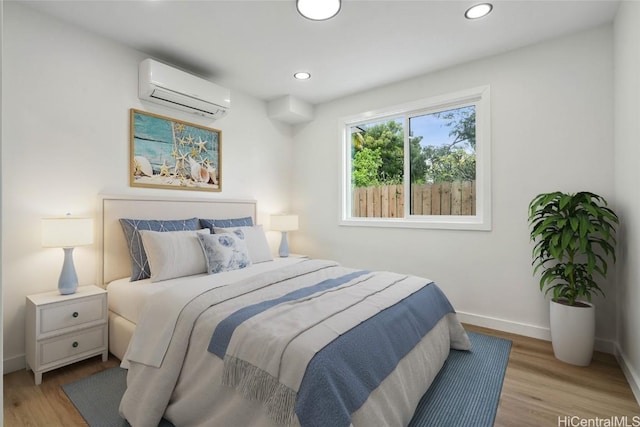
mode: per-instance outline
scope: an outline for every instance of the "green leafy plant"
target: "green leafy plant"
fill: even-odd
[[[589,192],[581,192],[574,194],[567,194],[560,192],[538,194],[529,205],[529,213],[530,239],[536,242],[532,252],[533,258],[534,274],[543,269],[539,284],[541,291],[545,290],[545,295],[553,291],[553,301],[565,300],[568,305],[575,305],[577,300],[582,298],[590,302],[593,294],[605,295],[594,278],[596,273],[604,278],[607,273],[607,258],[611,257],[615,263],[615,227],[619,222],[617,215],[609,208],[604,198]]]

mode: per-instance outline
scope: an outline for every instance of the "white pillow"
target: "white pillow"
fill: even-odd
[[[200,230],[159,232],[146,230],[140,230],[141,239],[147,256],[150,269],[150,274],[151,283],[185,276],[207,273],[207,267],[206,260],[197,236],[201,234],[210,234],[209,228]]]
[[[261,225],[257,225],[255,226],[225,228],[220,228],[214,227],[213,230],[215,234],[226,233],[233,233],[245,241],[252,263],[253,264],[274,260],[263,229]]]

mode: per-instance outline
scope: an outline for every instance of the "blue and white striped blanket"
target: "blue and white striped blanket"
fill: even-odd
[[[455,312],[438,287],[426,279],[386,272],[371,272],[344,268],[331,261],[309,260],[285,268],[203,293],[187,304],[176,321],[175,334],[188,334],[205,311],[214,310],[207,316],[214,318],[207,350],[224,361],[222,383],[234,388],[247,398],[261,401],[274,424],[312,426],[348,426],[353,422],[352,414],[360,409],[372,393],[394,371],[401,360],[415,348],[441,319]],[[169,403],[172,393],[158,393],[159,389],[177,381],[181,370],[189,367],[176,366],[186,357],[188,338],[175,337],[166,350],[165,359],[159,369],[132,361],[128,381],[128,389],[121,405],[121,413],[134,425],[157,425],[156,415],[149,417],[137,408],[161,408]],[[468,348],[468,340],[456,320],[453,327],[458,336],[451,336],[451,346],[461,349]],[[155,390],[153,402],[141,398],[142,391],[150,387]],[[443,360],[430,362],[439,369]]]
[[[351,413],[356,411],[398,363],[431,329],[444,316],[455,311],[448,300],[436,285],[424,279],[385,272],[372,272],[357,270],[326,279],[294,290],[276,298],[264,300],[242,307],[221,321],[213,333],[208,350],[225,361],[225,384],[240,389],[245,396],[262,401],[267,407],[271,416],[280,424],[290,424],[294,417],[294,410],[303,426],[323,426],[348,427],[351,422]],[[322,322],[328,322],[336,316],[349,317],[344,327],[332,333],[317,332]],[[296,341],[305,334],[316,343],[317,353],[296,349]],[[295,352],[297,359],[284,364],[286,352]],[[243,329],[239,327],[247,323],[251,324]],[[298,375],[292,374],[297,365]],[[234,345],[229,348],[233,337]]]
[[[281,424],[292,423],[294,410],[302,426],[321,426],[349,427],[352,415],[367,399],[369,395],[444,315],[455,311],[436,284],[421,280],[419,290],[415,278],[387,273],[372,273],[365,271],[356,271],[296,290],[280,297],[243,307],[219,323],[212,336],[208,350],[225,360],[225,384],[240,388],[245,396],[263,401],[274,419]],[[331,340],[309,360],[300,360],[306,365],[300,384],[290,383],[291,387],[280,382],[279,375],[286,366],[269,369],[270,363],[281,361],[284,353],[300,335],[311,332],[319,323],[349,310],[354,310],[351,329],[339,335],[330,336]],[[243,337],[247,359],[242,358],[239,343],[233,351],[229,351],[229,344],[234,333],[243,323],[272,309],[276,309],[286,307],[278,316],[292,316],[295,310],[301,316],[294,322],[287,322],[289,330],[283,332],[287,338],[280,341],[281,345],[272,344],[283,336],[273,336],[271,328],[262,328],[263,321],[255,322]],[[381,311],[368,318],[369,310],[358,311],[358,305],[377,297],[376,305]],[[406,287],[404,291],[391,294],[391,286]],[[327,298],[322,311],[318,311],[322,298]],[[261,357],[255,357],[263,348],[269,348]],[[263,367],[253,365],[262,358]]]

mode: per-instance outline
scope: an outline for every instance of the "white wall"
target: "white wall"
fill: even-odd
[[[316,118],[312,123],[295,127],[294,210],[301,215],[301,230],[291,234],[295,251],[338,260],[347,265],[377,269],[385,269],[421,275],[435,280],[450,298],[458,311],[472,315],[462,317],[471,322],[548,339],[548,306],[532,274],[527,209],[529,201],[538,193],[558,190],[570,192],[590,189],[614,203],[613,176],[613,66],[611,25],[460,66],[324,104],[316,108]],[[485,85],[491,86],[493,210],[493,230],[489,232],[368,228],[338,226],[340,203],[339,185],[341,173],[339,118],[419,99]],[[615,289],[606,285],[608,299],[596,299],[599,346],[612,352],[615,337]],[[417,47],[416,54],[428,54]]]
[[[168,195],[174,197],[249,198],[258,200],[259,222],[270,213],[289,209],[292,134],[290,126],[278,124],[267,118],[265,103],[232,88],[232,110],[228,116],[216,122],[204,121],[196,116],[141,103],[137,96],[137,65],[146,55],[75,28],[13,2],[7,2],[4,12],[4,33],[2,173],[3,210],[2,215],[2,268],[5,371],[11,371],[23,366],[24,342],[24,307],[26,295],[56,289],[63,258],[63,250],[41,248],[40,218],[70,212],[79,215],[95,215],[98,194]],[[129,188],[129,108],[152,111],[222,130],[222,158],[223,192],[217,193]],[[77,247],[73,253],[80,284],[96,283],[96,253],[94,247]],[[272,239],[277,246],[278,236],[274,234]]]
[[[292,251],[341,260],[346,265],[407,272],[433,278],[471,322],[547,338],[548,307],[531,272],[526,207],[530,199],[539,192],[592,190],[605,196],[626,219],[621,292],[620,347],[637,373],[640,368],[640,344],[630,329],[640,322],[629,301],[637,301],[639,268],[625,261],[638,254],[634,225],[640,225],[634,198],[638,174],[629,160],[637,156],[638,108],[631,94],[616,103],[616,114],[625,109],[628,123],[616,123],[616,137],[622,136],[616,147],[616,187],[614,192],[613,107],[613,30],[605,27],[445,70],[318,106],[314,122],[297,126],[295,132],[266,118],[266,104],[232,88],[233,108],[229,116],[214,123],[140,102],[137,97],[137,63],[147,56],[50,18],[10,1],[4,11],[2,170],[2,272],[5,370],[21,368],[24,350],[24,299],[26,294],[55,289],[63,257],[61,250],[40,247],[40,217],[65,213],[94,214],[97,193],[117,193],[257,199],[262,220],[267,213],[288,210],[292,194],[292,210],[300,214],[301,230],[290,234]],[[486,84],[492,85],[493,227],[492,232],[357,228],[339,227],[340,145],[338,119],[352,114]],[[132,106],[222,129],[224,191],[218,194],[132,188],[128,186],[129,110]],[[619,18],[616,27],[616,45],[635,66],[626,73],[618,70],[616,93],[638,93],[637,44],[624,49],[621,38],[639,38],[631,23],[638,20],[638,5],[634,5],[633,18]],[[607,285],[608,299],[598,299],[598,336],[603,347],[616,338],[616,290]],[[94,283],[96,270],[94,247],[76,248],[75,261],[81,283]]]
[[[619,214],[622,226],[619,238],[619,254],[617,291],[618,295],[618,350],[622,366],[629,379],[638,401],[640,401],[640,337],[638,333],[640,326],[640,311],[637,306],[640,299],[640,214],[640,199],[638,195],[638,183],[640,183],[640,103],[640,28],[637,24],[640,20],[640,3],[627,1],[622,3],[615,20],[615,151],[615,190]]]
[[[0,307],[3,307],[3,299],[1,290],[2,288],[2,265],[0,262]],[[3,321],[0,315],[0,354],[3,354],[3,343],[1,339],[3,335],[2,330]],[[2,222],[2,193],[1,189],[2,181],[2,177],[0,172],[0,225]],[[2,23],[4,11],[4,2],[0,2],[0,21]],[[2,123],[3,119],[2,113],[3,107],[0,101],[0,135],[2,132]],[[3,60],[2,55],[0,55],[0,85],[2,81],[2,68]],[[0,372],[4,372],[3,360],[0,360]],[[3,43],[3,35],[1,30],[0,32],[0,48]],[[2,146],[0,142],[0,165],[2,161]],[[3,388],[0,388],[0,398],[3,398]],[[2,417],[0,417],[0,427],[3,425]],[[2,255],[2,248],[0,244],[0,259]],[[0,229],[0,240],[2,240],[2,232]]]

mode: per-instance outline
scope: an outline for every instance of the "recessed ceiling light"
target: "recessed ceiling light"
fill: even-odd
[[[466,10],[465,15],[466,19],[476,19],[481,18],[489,14],[492,10],[493,6],[489,3],[478,4],[473,6]]]
[[[310,73],[306,72],[296,72],[293,77],[299,80],[305,80],[310,79],[311,76]]]
[[[304,17],[311,20],[326,20],[332,18],[340,11],[341,5],[341,0],[296,0],[297,11]]]

